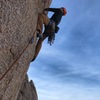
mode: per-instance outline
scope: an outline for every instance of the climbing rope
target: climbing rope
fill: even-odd
[[[32,44],[32,37],[29,42],[23,50],[19,56],[12,64],[2,76],[1,78],[0,76],[0,82],[10,70],[17,62],[23,54],[30,44],[31,42]],[[34,35],[36,31],[36,29],[33,34],[33,37]]]

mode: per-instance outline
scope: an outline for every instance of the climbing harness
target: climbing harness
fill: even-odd
[[[51,19],[47,26],[45,26],[45,31],[48,36],[53,34],[54,32],[55,34],[55,22],[52,20]]]
[[[52,20],[51,19],[49,23],[46,27],[45,25],[45,29],[44,33],[48,38],[48,42],[51,46],[54,42],[55,38],[55,22]]]

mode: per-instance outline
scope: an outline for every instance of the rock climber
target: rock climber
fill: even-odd
[[[55,33],[57,33],[59,29],[58,25],[60,22],[62,18],[63,15],[64,17],[67,13],[67,12],[66,8],[62,7],[60,8],[48,8],[44,9],[44,14],[39,13],[38,22],[37,26],[37,30],[38,34],[37,32],[37,37],[39,37],[39,39],[37,43],[34,56],[31,62],[35,60],[42,46],[42,42],[48,37],[48,43],[51,45],[54,41],[55,37]],[[48,18],[48,17],[45,12],[48,11],[54,12],[54,13],[51,18]],[[43,34],[42,35],[43,23],[45,27]]]

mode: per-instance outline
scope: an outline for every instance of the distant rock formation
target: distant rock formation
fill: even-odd
[[[29,83],[28,78],[28,76],[26,74],[26,77],[22,84],[19,94],[17,100],[38,100],[38,98],[35,86],[34,85],[32,79]]]
[[[26,97],[27,98],[26,94],[28,93],[27,91],[29,91],[28,88],[25,87],[26,91],[26,93],[25,93],[24,87],[22,88],[22,84],[26,84],[22,82],[26,82],[25,77],[31,60],[34,55],[35,48],[36,42],[36,37],[35,32],[37,24],[38,14],[38,13],[42,13],[44,8],[49,7],[51,3],[51,0],[0,0],[0,100],[20,100],[20,96],[18,99],[18,95],[22,96],[21,95],[21,91],[19,94],[19,90],[24,90],[23,94],[24,93]],[[34,42],[32,43],[29,42],[34,35]],[[37,100],[37,96],[36,96],[32,99],[27,99],[28,100]],[[32,83],[32,81],[28,83],[28,81],[27,80],[27,86],[32,87],[32,86],[28,85]],[[22,100],[27,100],[25,99],[21,99]],[[29,94],[27,95],[31,95],[33,94]],[[22,98],[24,98],[23,96]],[[24,86],[26,85],[23,85]],[[34,85],[33,86],[34,88]]]

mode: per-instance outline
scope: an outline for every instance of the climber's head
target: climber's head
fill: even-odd
[[[64,17],[67,13],[67,12],[66,8],[62,7],[61,6],[62,13],[63,11],[63,15]]]

